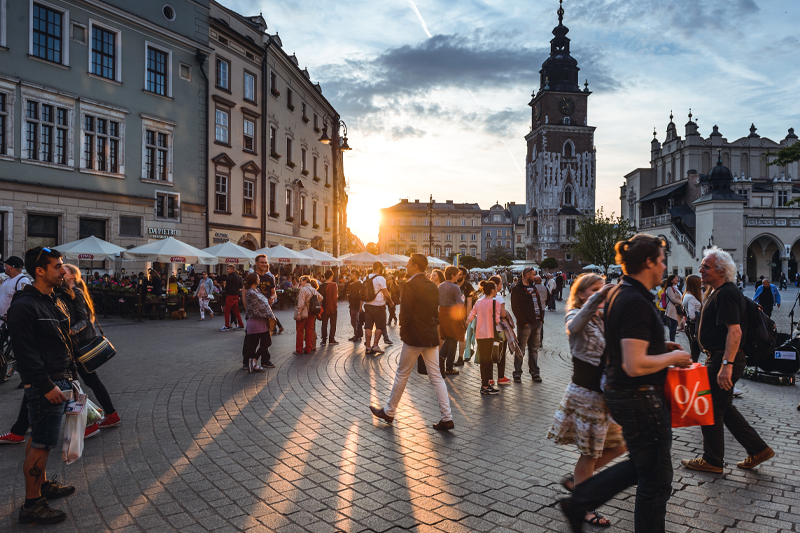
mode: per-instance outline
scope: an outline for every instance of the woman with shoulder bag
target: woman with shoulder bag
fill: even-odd
[[[683,296],[682,304],[686,314],[686,320],[685,333],[690,342],[690,350],[693,362],[698,362],[700,353],[701,352],[697,337],[699,321],[702,305],[701,278],[697,275],[689,275],[686,280],[686,290]]]
[[[269,299],[258,290],[259,276],[255,273],[251,273],[246,277],[245,284],[246,316],[246,327],[242,353],[243,357],[243,363],[247,368],[249,373],[258,372],[264,372],[266,368],[275,368],[270,359],[269,349],[271,345],[270,330],[271,332],[270,322],[275,325],[275,316],[269,304]],[[258,365],[259,356],[262,364]]]
[[[511,315],[507,313],[505,303],[504,297],[498,293],[494,297],[500,312],[501,323],[498,329],[501,333],[502,341],[500,345],[500,359],[497,363],[498,373],[497,385],[509,385],[513,382],[505,376],[506,356],[508,349],[508,340],[503,327],[503,322],[513,331],[515,326]],[[502,287],[502,280],[500,276],[494,275],[488,280],[494,282],[496,287]],[[490,385],[494,385],[494,381],[490,381]]]
[[[323,297],[311,286],[309,276],[305,275],[300,278],[300,290],[297,296],[296,306],[294,316],[296,323],[296,349],[293,353],[297,355],[310,354],[314,348],[314,327],[316,318],[316,314],[311,312],[309,308],[313,297],[316,297],[318,308],[316,313],[320,312]]]
[[[684,314],[681,299],[681,295],[677,287],[679,280],[678,275],[672,274],[667,279],[665,291],[667,302],[666,313],[669,329],[670,342],[675,342],[676,334],[679,322],[681,322]]]
[[[468,319],[468,323],[477,318],[475,332],[481,377],[481,395],[495,395],[500,392],[490,384],[493,376],[493,353],[495,349],[496,338],[500,322],[500,308],[494,298],[497,292],[495,283],[490,281],[482,281],[480,285],[485,297],[481,299],[474,305]],[[499,361],[499,346],[497,346],[497,356]]]
[[[65,264],[64,284],[60,287],[59,296],[66,304],[70,313],[70,333],[73,352],[76,358],[80,349],[99,337],[103,336],[103,332],[97,322],[93,304],[86,285],[77,266],[70,264]],[[102,429],[118,426],[121,420],[111,400],[110,395],[96,372],[87,372],[83,365],[76,361],[78,375],[87,387],[91,389],[103,410],[104,418],[100,421],[86,428],[85,439],[95,435]]]

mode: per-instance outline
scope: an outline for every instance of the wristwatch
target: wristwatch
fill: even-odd
[[[733,363],[727,360],[723,359],[722,361],[722,365],[725,366],[725,365],[729,365],[733,364]]]

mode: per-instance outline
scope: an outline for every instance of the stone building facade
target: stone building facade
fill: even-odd
[[[513,256],[514,252],[514,243],[515,221],[511,212],[505,207],[498,202],[489,209],[481,212],[482,217],[481,228],[483,239],[483,255],[480,257],[484,260],[488,260],[493,249],[498,248],[502,248],[509,254]]]
[[[777,281],[782,271],[792,279],[797,271],[797,260],[800,256],[800,205],[785,205],[794,198],[800,197],[800,165],[796,162],[783,167],[767,165],[774,157],[766,156],[799,141],[791,127],[785,138],[777,142],[759,135],[755,126],[751,125],[749,134],[729,142],[715,125],[707,138],[702,137],[690,111],[683,138],[679,135],[671,113],[663,144],[655,138],[651,141],[650,168],[639,168],[627,174],[620,195],[622,215],[639,231],[662,236],[668,243],[667,263],[669,272],[681,275],[696,274],[705,248],[714,245],[722,247],[733,255],[740,273],[752,280],[763,276]]]
[[[547,257],[555,257],[559,262],[559,268],[566,271],[580,271],[580,263],[570,252],[570,239],[582,216],[593,215],[595,207],[596,170],[595,166],[594,127],[588,125],[588,80],[581,91],[579,84],[577,61],[570,55],[570,39],[566,36],[569,30],[563,23],[564,9],[558,8],[559,25],[554,28],[550,55],[540,69],[540,89],[538,94],[534,93],[529,104],[532,108],[532,131],[525,137],[527,144],[526,169],[526,220],[525,240],[528,260],[540,261]]]
[[[482,223],[482,212],[478,204],[462,203],[454,203],[451,199],[444,202],[433,202],[431,210],[428,203],[417,200],[400,199],[400,203],[380,210],[379,243],[379,251],[394,254],[406,255],[417,252],[444,259],[455,253],[481,258],[483,252],[481,243]],[[433,235],[433,247],[431,252],[429,235]]]
[[[0,16],[0,148],[0,254],[22,256],[27,248],[38,245],[54,246],[92,235],[122,246],[133,246],[170,235],[201,248],[206,245],[206,127],[205,82],[198,72],[208,53],[208,0],[167,4],[149,0],[76,2],[59,0],[3,1]],[[114,268],[109,262],[81,263],[82,268]]]

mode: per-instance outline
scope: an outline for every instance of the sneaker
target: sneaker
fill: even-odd
[[[505,377],[498,379],[498,385],[507,385],[511,384],[511,380],[509,378]]]
[[[270,362],[267,363],[261,366],[266,369],[270,369],[275,368],[275,365]]]
[[[120,418],[117,412],[111,414],[104,417],[99,423],[99,428],[104,429],[119,426],[121,422]]]
[[[348,339],[348,341],[353,342],[358,342],[362,339],[360,339],[356,337],[352,337]]]
[[[445,370],[445,375],[458,375],[460,372],[457,370],[454,369],[450,370]]]
[[[542,382],[542,379],[539,374],[537,374],[532,376],[532,380],[535,382]]]
[[[295,355],[304,355],[304,352],[295,351],[291,352]]]
[[[55,499],[68,496],[75,492],[75,487],[63,485],[57,482],[56,475],[53,478],[42,483],[41,488],[41,495],[48,499]]]
[[[733,397],[740,397],[743,395],[743,391],[738,389],[734,387],[733,392]]]
[[[237,326],[232,329],[238,330],[240,330],[244,329],[244,327],[240,325],[237,325]]]
[[[224,327],[220,328],[220,331],[228,331],[233,329],[235,329],[227,326],[222,326]]]
[[[521,383],[521,376],[514,376],[513,379],[514,382],[517,383]]]
[[[694,470],[705,472],[714,473],[723,473],[723,468],[712,465],[706,462],[702,457],[700,457],[690,460],[681,460],[681,464],[687,468]]]
[[[0,444],[16,444],[25,442],[25,437],[14,434],[10,432],[0,436]]]
[[[56,524],[64,521],[67,516],[65,512],[51,508],[46,498],[42,498],[29,509],[25,509],[24,505],[21,507],[18,519],[20,523],[25,524],[36,523],[42,525]]]
[[[320,346],[324,346],[328,343],[324,340],[323,339],[320,343]]]
[[[87,439],[97,435],[100,431],[99,423],[99,422],[86,427],[85,433],[84,435],[84,439]]]
[[[388,338],[384,338],[384,343],[387,345],[393,345],[393,342],[387,337]]]
[[[459,358],[452,364],[455,366],[463,366],[465,363],[464,359],[460,358]]]
[[[339,343],[340,342],[333,340],[335,341],[329,341],[328,345],[338,345]]]
[[[493,387],[495,385],[495,381],[494,380],[490,380],[489,383],[489,387]]]
[[[480,391],[481,395],[495,395],[499,393],[499,391],[498,390],[493,388],[494,387],[482,387]]]
[[[744,469],[751,469],[757,466],[767,460],[775,456],[775,452],[768,446],[766,449],[758,454],[754,455],[750,455],[743,461],[737,463],[737,467]]]

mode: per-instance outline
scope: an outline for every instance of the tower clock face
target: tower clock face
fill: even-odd
[[[535,118],[538,119],[540,118],[541,112],[541,101],[540,101],[536,103],[534,108],[535,114]]]
[[[570,97],[564,97],[559,100],[558,108],[560,112],[565,115],[569,115],[573,113],[575,109],[575,104],[574,100]]]

